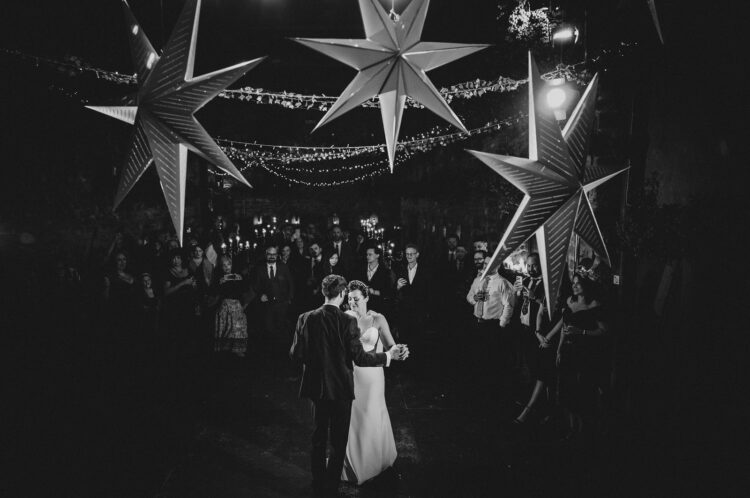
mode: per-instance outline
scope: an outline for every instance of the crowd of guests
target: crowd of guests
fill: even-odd
[[[482,250],[476,250],[472,256],[478,272],[465,299],[474,308],[475,336],[480,347],[476,353],[479,367],[491,364],[506,392],[512,392],[519,387],[528,386],[529,394],[519,402],[520,410],[513,422],[520,426],[548,422],[555,413],[564,413],[565,439],[577,438],[595,433],[603,414],[603,400],[607,391],[611,363],[610,344],[611,326],[602,279],[590,258],[582,259],[572,278],[564,280],[558,300],[551,313],[546,302],[540,257],[535,252],[527,255],[525,273],[519,275],[503,267],[483,277],[482,270],[488,264],[488,254]]]
[[[605,297],[590,260],[583,261],[571,280],[563,283],[561,297],[550,318],[538,254],[527,254],[525,270],[519,273],[503,267],[482,277],[490,258],[487,241],[479,240],[465,246],[456,234],[448,234],[441,245],[424,250],[414,243],[394,247],[385,259],[382,244],[335,224],[324,236],[315,225],[300,230],[288,225],[255,250],[231,251],[230,234],[222,217],[218,217],[209,231],[187,234],[184,245],[167,236],[131,238],[118,234],[110,247],[99,293],[109,329],[124,342],[149,342],[178,359],[202,354],[236,358],[259,355],[274,357],[280,371],[293,378],[298,375],[286,358],[298,314],[322,305],[321,281],[331,273],[366,284],[370,308],[388,317],[395,341],[412,345],[417,360],[420,343],[447,341],[462,344],[467,371],[473,378],[491,379],[491,384],[505,393],[525,393],[515,423],[525,425],[545,421],[561,407],[565,412],[569,437],[583,432],[595,420],[607,382],[609,321]],[[72,279],[62,267],[60,278]]]

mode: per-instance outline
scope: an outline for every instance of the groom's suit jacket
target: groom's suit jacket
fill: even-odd
[[[386,353],[365,352],[360,341],[357,319],[348,315],[335,306],[325,305],[319,308],[299,315],[290,355],[294,360],[302,362],[304,366],[299,396],[315,400],[353,400],[354,396],[352,363],[364,367],[374,367],[386,365]]]

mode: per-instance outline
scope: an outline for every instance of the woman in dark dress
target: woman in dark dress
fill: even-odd
[[[169,266],[163,276],[163,298],[162,319],[160,329],[168,341],[169,346],[176,349],[177,354],[186,352],[196,339],[196,320],[199,310],[197,287],[197,281],[182,264],[182,251],[178,249],[171,249],[169,255]]]
[[[113,268],[104,278],[104,288],[103,295],[106,306],[107,318],[113,329],[117,332],[127,333],[133,321],[133,317],[135,298],[135,279],[128,270],[128,257],[124,252],[118,251],[114,253]]]
[[[139,278],[140,282],[140,286],[136,294],[136,304],[137,310],[136,314],[139,332],[142,336],[145,343],[153,344],[158,334],[158,315],[160,307],[160,298],[153,287],[152,276],[148,273],[142,273]]]
[[[536,412],[537,404],[545,398],[551,399],[547,392],[549,387],[554,385],[557,376],[554,341],[555,336],[562,327],[554,327],[549,331],[548,313],[545,299],[539,308],[537,313],[534,332],[536,342],[533,349],[527,346],[526,354],[530,376],[534,383],[534,387],[527,403],[514,421],[517,424],[525,424],[531,415]],[[558,322],[561,317],[561,306],[557,306],[552,323]],[[565,302],[565,297],[561,296],[560,303]]]
[[[572,286],[573,295],[567,300],[562,312],[562,317],[552,331],[561,330],[557,351],[557,364],[559,368],[560,382],[559,401],[567,416],[570,436],[582,433],[586,422],[590,422],[596,408],[598,385],[598,366],[601,362],[603,337],[608,333],[608,324],[601,304],[595,297],[595,283],[585,277],[577,274],[573,277]]]

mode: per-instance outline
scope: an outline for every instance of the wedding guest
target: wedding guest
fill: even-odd
[[[485,237],[480,235],[474,240],[473,245],[473,250],[482,250],[489,253],[489,245],[487,240],[485,240]]]
[[[333,252],[328,258],[325,264],[324,277],[328,275],[335,274],[343,276],[346,280],[347,276],[347,273],[343,271],[342,264],[339,257],[337,253]]]
[[[597,299],[594,282],[576,273],[572,282],[572,296],[568,298],[562,311],[562,316],[550,333],[561,331],[557,349],[557,360],[560,378],[559,401],[566,413],[568,421],[568,437],[579,435],[587,429],[594,417],[597,399],[599,357],[601,353],[601,341],[610,329],[601,302]]]
[[[366,244],[366,239],[365,235],[361,231],[357,231],[353,239],[352,243],[352,247],[354,254],[354,266],[356,267],[365,262]]]
[[[330,241],[322,248],[325,255],[329,255],[335,253],[338,257],[341,273],[338,273],[346,277],[350,272],[355,263],[355,255],[352,249],[343,239],[343,231],[341,227],[337,225],[332,228],[330,234]]]
[[[536,379],[537,373],[534,369],[540,342],[537,334],[540,330],[536,322],[537,315],[545,295],[544,285],[541,274],[541,265],[538,253],[530,253],[526,259],[526,270],[529,275],[516,277],[514,287],[516,298],[520,304],[519,312],[518,339],[516,348],[519,366],[524,365],[529,368],[529,372],[532,380]]]
[[[245,309],[246,305],[242,303],[245,284],[241,275],[232,272],[232,259],[227,255],[220,257],[220,266],[218,282],[219,306],[215,316],[214,339],[214,351],[218,353],[230,353],[240,357],[245,356],[247,350],[248,334],[248,324]]]
[[[158,338],[158,331],[159,313],[161,301],[153,286],[153,281],[150,273],[142,273],[139,277],[139,288],[137,292],[136,321],[138,329],[142,335],[145,342],[154,345]]]
[[[554,341],[559,328],[551,328],[545,299],[542,303],[538,308],[535,320],[534,335],[535,341],[533,350],[527,345],[527,360],[531,378],[534,384],[530,397],[520,413],[513,421],[517,424],[526,424],[530,417],[535,414],[540,415],[537,408],[540,401],[546,401],[549,407],[553,398],[552,392],[557,376]],[[554,324],[560,318],[561,313],[557,311],[553,316]],[[567,298],[563,293],[557,303],[563,304]],[[556,308],[560,308],[559,304]]]
[[[514,304],[513,287],[508,281],[497,272],[483,276],[481,270],[474,280],[466,297],[467,302],[474,307],[475,327],[475,343],[478,349],[475,353],[478,368],[492,366],[506,385],[509,381],[510,365],[511,354],[508,333],[508,327],[513,311]],[[485,268],[488,261],[487,252],[478,249],[474,254],[475,265]]]
[[[115,329],[126,331],[129,327],[134,309],[135,295],[134,291],[135,287],[135,279],[128,270],[128,258],[126,254],[121,251],[114,252],[114,266],[110,272],[104,277],[104,284],[103,295],[107,311],[107,315]]]
[[[160,329],[165,333],[170,344],[178,354],[185,353],[195,340],[196,318],[198,314],[197,281],[183,265],[182,258],[182,251],[178,248],[169,251],[169,259],[170,263],[163,276],[163,294],[162,319],[160,323]]]
[[[214,219],[212,228],[208,234],[208,240],[205,247],[205,253],[206,257],[215,268],[218,264],[218,259],[224,252],[222,245],[227,243],[226,222],[222,215],[217,215]]]
[[[320,284],[325,275],[325,263],[323,258],[322,247],[317,241],[312,241],[309,246],[309,250],[310,256],[308,260],[308,266],[306,270],[306,278],[305,282],[306,294],[304,301],[304,307],[308,310],[318,307],[323,301]]]
[[[429,316],[429,307],[432,302],[432,280],[429,270],[419,263],[419,249],[416,244],[408,243],[405,250],[407,265],[398,269],[396,276],[396,287],[399,319],[398,334],[402,342],[416,338],[421,339],[424,335]]]
[[[191,247],[191,258],[188,262],[188,271],[195,277],[199,294],[203,297],[207,294],[208,288],[213,282],[214,265],[205,257],[205,251],[197,244]]]
[[[440,316],[444,331],[453,334],[464,329],[471,317],[465,305],[465,298],[476,275],[476,269],[467,256],[467,250],[463,245],[457,245],[455,251],[455,261],[453,265],[447,266],[442,287],[442,302],[440,306],[443,312]]]
[[[311,266],[309,252],[306,247],[303,239],[300,237],[294,240],[291,249],[288,266],[292,275],[296,292],[293,301],[293,315],[297,315],[305,310],[308,300],[307,280],[311,272]]]
[[[125,235],[122,231],[118,231],[115,236],[107,251],[105,258],[108,262],[112,258],[116,257],[118,253],[123,253],[128,254],[132,253],[133,245],[132,238]]]
[[[444,248],[437,262],[438,268],[445,269],[455,266],[456,256],[456,250],[459,244],[459,239],[458,235],[451,233],[446,236],[444,243]]]
[[[292,251],[291,242],[284,242],[280,247],[280,259],[279,257],[280,262],[290,267],[291,261]]]
[[[353,275],[355,279],[366,283],[369,287],[368,291],[369,297],[369,308],[382,314],[389,314],[390,310],[388,306],[393,293],[394,280],[391,271],[379,262],[382,255],[382,249],[376,245],[372,245],[366,249],[366,264],[355,271]]]
[[[294,247],[292,253],[294,258],[305,259],[309,258],[308,250],[307,249],[304,238],[300,237],[294,240]]]
[[[265,264],[256,267],[253,284],[253,290],[259,298],[264,332],[267,338],[272,344],[285,346],[290,336],[289,308],[294,295],[294,285],[292,277],[287,266],[278,262],[278,247],[269,245],[265,250]]]

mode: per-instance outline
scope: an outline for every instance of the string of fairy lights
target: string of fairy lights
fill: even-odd
[[[347,184],[381,175],[389,171],[387,158],[363,163],[346,163],[333,167],[314,164],[319,161],[335,159],[350,159],[366,153],[382,152],[383,146],[364,146],[336,147],[330,157],[324,157],[328,151],[313,147],[278,146],[289,150],[302,149],[302,156],[310,156],[309,160],[290,160],[287,156],[273,157],[269,155],[259,157],[253,146],[271,147],[275,146],[218,139],[217,141],[230,159],[243,165],[237,168],[243,173],[252,168],[260,168],[288,182],[308,186],[329,187]],[[436,127],[428,132],[406,140],[398,144],[398,153],[395,164],[400,165],[417,153],[424,153],[438,146],[442,146],[492,131],[503,129],[518,123],[526,117],[522,113],[513,118],[491,121],[482,126],[469,130],[469,133],[459,132],[428,136],[429,134],[441,131],[444,127]],[[318,179],[321,175],[340,174],[357,174],[356,178],[311,181],[300,179],[300,176],[315,175]],[[229,174],[211,167],[209,171],[218,177],[228,178]]]
[[[385,145],[347,146],[328,147],[275,145],[218,138],[216,142],[229,154],[242,152],[243,157],[255,160],[273,160],[283,164],[298,163],[310,163],[334,160],[349,160],[367,154],[381,153],[385,151]],[[427,131],[401,141],[397,147],[397,151],[418,152],[427,152],[438,146],[443,146],[478,135],[502,129],[517,123],[525,118],[526,114],[520,113],[515,117],[502,120],[492,120],[479,127],[471,129],[467,133],[459,131],[455,132],[448,132],[449,127],[441,126],[436,126]]]
[[[289,183],[315,187],[329,187],[353,183],[381,175],[389,171],[387,158],[361,162],[366,156],[385,153],[385,144],[350,146],[296,146],[260,143],[218,138],[217,142],[231,159],[241,164],[240,172],[253,168],[259,168]],[[401,164],[414,155],[476,136],[507,128],[526,118],[525,113],[505,119],[490,121],[465,133],[443,126],[437,126],[398,143],[396,165]],[[261,88],[244,87],[224,91],[218,95],[223,98],[249,103],[280,106],[287,109],[327,111],[339,97],[320,94],[304,94],[286,91],[267,91]],[[55,68],[72,76],[85,73],[92,74],[98,79],[118,84],[137,85],[136,76],[95,67],[74,56],[58,60],[0,48],[0,53],[31,62],[37,67],[45,66]],[[440,89],[440,94],[448,102],[458,99],[473,99],[489,93],[513,92],[528,83],[528,79],[516,79],[500,76],[491,80],[475,79]],[[589,80],[591,74],[584,68],[607,56],[622,56],[634,45],[622,43],[613,49],[605,50],[595,57],[573,64],[561,64],[541,76],[544,80],[561,79],[583,85]],[[60,94],[88,103],[77,91],[53,86]],[[216,177],[228,181],[228,174],[211,167],[210,170]],[[378,101],[374,99],[364,102],[363,107],[379,107]],[[407,106],[421,108],[421,104],[407,97]],[[342,162],[334,166],[319,164],[331,161]],[[314,181],[303,178],[315,174]],[[337,177],[329,180],[320,180],[333,175]]]
[[[256,104],[276,105],[290,109],[327,111],[339,97],[322,94],[305,94],[287,91],[268,91],[250,86],[237,89],[229,89],[220,93],[218,97]],[[4,53],[33,63],[39,68],[42,64],[73,74],[89,73],[95,75],[96,78],[118,84],[137,85],[136,76],[95,67],[72,55],[66,60],[59,60],[28,54],[14,50],[0,49]],[[500,76],[492,80],[477,79],[456,84],[439,90],[442,97],[449,103],[455,99],[470,99],[483,96],[488,93],[500,93],[516,91],[520,86],[527,84],[528,79],[515,79],[504,76]],[[541,75],[546,80],[564,78],[569,81],[583,81],[587,79],[585,70],[583,70],[584,62],[573,64],[560,64],[553,70]],[[362,104],[363,107],[380,107],[377,99],[370,99]],[[409,97],[406,106],[423,109],[423,106]]]

